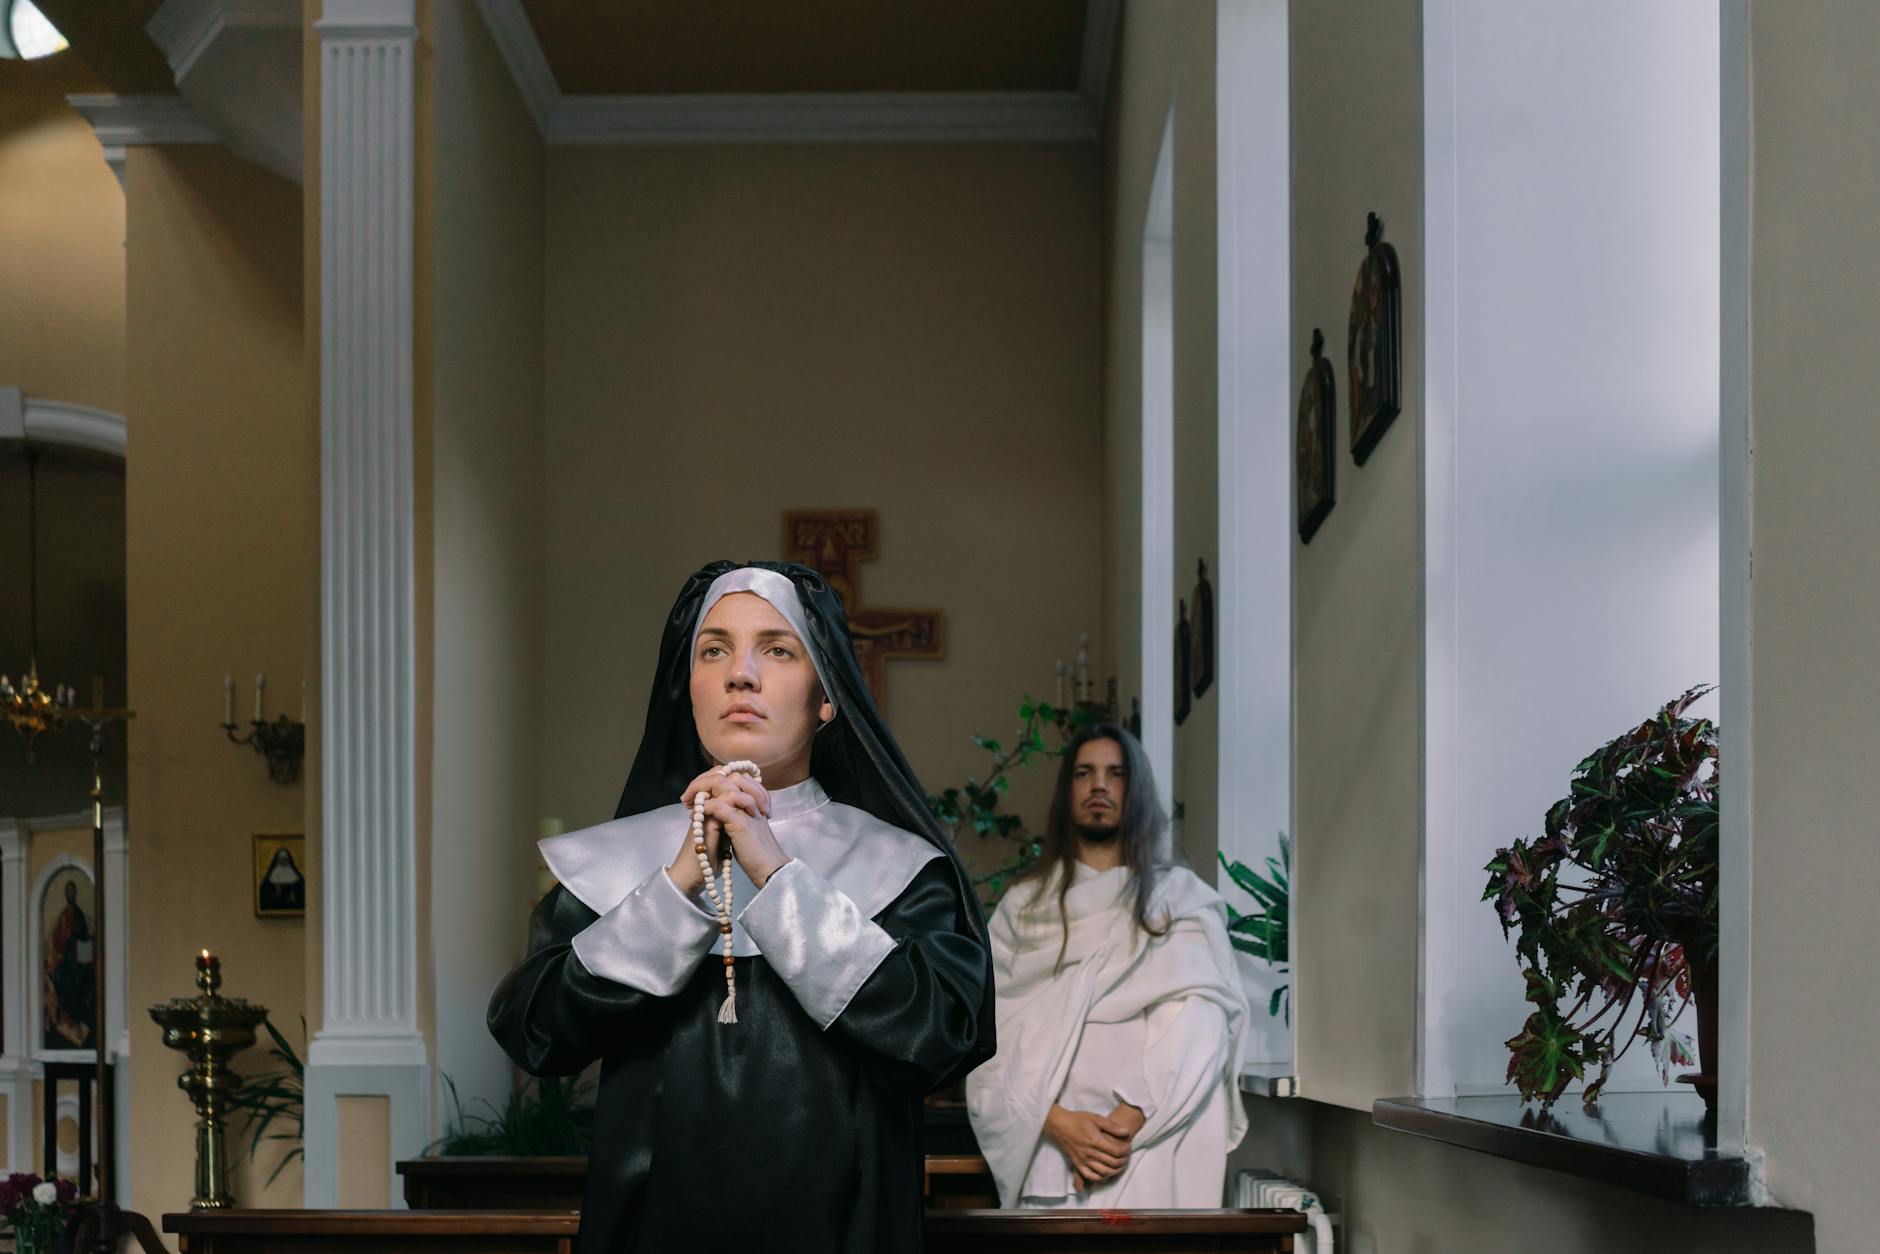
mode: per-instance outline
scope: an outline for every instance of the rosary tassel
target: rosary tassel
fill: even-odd
[[[718,1015],[718,1022],[722,1024],[734,1024],[738,1022],[736,1011],[735,994],[735,988],[729,990]]]

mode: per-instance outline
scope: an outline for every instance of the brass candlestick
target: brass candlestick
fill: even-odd
[[[228,1160],[225,1145],[225,1129],[229,1100],[242,1078],[227,1067],[231,1057],[255,1043],[258,1027],[267,1017],[267,1008],[220,995],[221,976],[218,958],[204,949],[196,959],[198,995],[193,998],[178,998],[150,1008],[150,1016],[163,1028],[165,1045],[186,1052],[193,1066],[179,1077],[177,1085],[190,1095],[198,1113],[195,1182],[196,1196],[191,1199],[190,1210],[229,1208],[236,1204],[228,1186]]]

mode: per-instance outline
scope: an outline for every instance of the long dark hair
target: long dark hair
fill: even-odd
[[[1157,877],[1156,843],[1167,821],[1145,751],[1134,735],[1115,723],[1099,723],[1078,732],[1066,746],[1053,794],[1041,855],[1025,879],[1039,879],[1048,884],[1053,873],[1058,873],[1058,910],[1063,931],[1057,965],[1061,968],[1068,946],[1068,920],[1063,909],[1077,859],[1078,833],[1072,815],[1071,791],[1079,750],[1092,741],[1105,738],[1117,744],[1122,753],[1126,784],[1118,835],[1123,863],[1129,869],[1131,913],[1135,927],[1151,937],[1165,936],[1169,923],[1151,921],[1147,913]]]

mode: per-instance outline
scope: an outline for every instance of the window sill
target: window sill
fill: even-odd
[[[1374,1103],[1373,1116],[1376,1125],[1698,1207],[1746,1206],[1752,1203],[1752,1171],[1746,1158],[1718,1154],[1714,1129],[1706,1127],[1701,1099],[1693,1092],[1605,1094],[1594,1114],[1584,1111],[1576,1094],[1568,1094],[1548,1113],[1509,1094],[1445,1099],[1387,1098]]]

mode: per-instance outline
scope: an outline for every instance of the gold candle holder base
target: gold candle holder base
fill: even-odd
[[[220,962],[206,949],[196,959],[198,995],[151,1007],[149,1013],[163,1030],[164,1045],[185,1052],[193,1066],[178,1078],[178,1086],[189,1095],[198,1113],[196,1136],[195,1194],[190,1203],[190,1210],[223,1209],[236,1204],[228,1183],[229,1167],[225,1137],[230,1098],[242,1079],[227,1066],[232,1057],[255,1043],[258,1027],[267,1018],[268,1008],[220,995]]]

